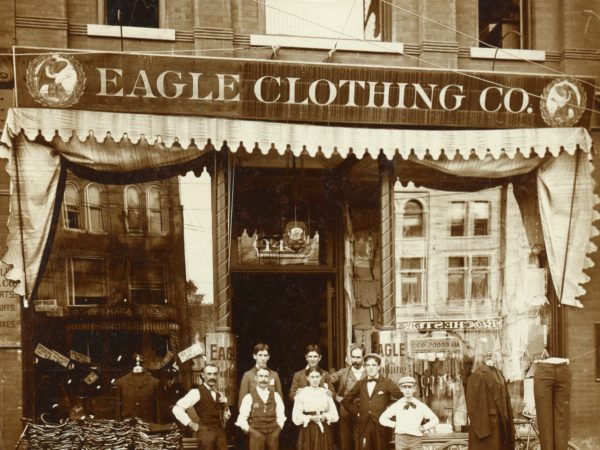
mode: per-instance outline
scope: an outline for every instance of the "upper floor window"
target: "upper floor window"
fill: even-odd
[[[125,224],[128,232],[142,232],[141,213],[141,194],[139,189],[135,186],[127,186],[125,189],[124,208],[125,206]]]
[[[460,201],[450,203],[450,236],[454,237],[467,236],[489,236],[490,232],[491,210],[489,201],[474,201],[470,202]]]
[[[530,41],[528,34],[529,29],[528,25],[529,19],[529,0],[479,0],[479,33],[480,47],[488,47],[488,44],[494,47],[513,49],[529,49]]]
[[[266,33],[279,35],[366,40],[383,40],[385,28],[384,15],[385,3],[378,0],[360,0],[356,1],[340,0],[265,0]]]
[[[403,237],[424,237],[424,219],[423,208],[420,202],[413,200],[408,200],[404,206],[402,221],[403,229]]]
[[[85,258],[73,257],[67,259],[67,287],[69,302],[70,305],[78,306],[99,305],[107,303],[107,279],[106,260],[99,258]]]
[[[118,25],[136,27],[159,28],[159,0],[141,0],[137,1],[129,0],[105,0],[106,10],[106,25]]]
[[[164,229],[162,207],[162,192],[158,186],[151,186],[147,191],[147,208],[148,230],[151,233],[162,233]]]
[[[133,304],[165,304],[166,292],[165,270],[163,265],[159,261],[141,260],[130,260],[129,269],[130,296]]]
[[[82,229],[82,226],[80,210],[79,189],[76,183],[67,182],[65,186],[63,216],[65,229]]]
[[[88,227],[87,227],[90,231],[101,232],[105,230],[102,206],[101,197],[101,190],[99,186],[93,183],[86,186],[86,216]]]

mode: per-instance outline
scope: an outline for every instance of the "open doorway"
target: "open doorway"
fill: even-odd
[[[287,397],[294,372],[304,368],[304,348],[309,344],[319,344],[323,354],[321,366],[325,369],[329,368],[328,317],[328,300],[327,296],[330,279],[329,275],[300,273],[296,274],[285,274],[239,273],[232,276],[233,299],[232,305],[233,315],[233,331],[237,336],[238,370],[239,380],[244,372],[254,365],[252,350],[255,343],[262,342],[269,344],[271,356],[269,366],[278,372],[281,379],[284,397]]]

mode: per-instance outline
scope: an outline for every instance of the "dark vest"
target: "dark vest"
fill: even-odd
[[[274,394],[273,392],[269,390],[269,394],[266,404],[258,394],[256,387],[250,391],[252,401],[251,410],[249,416],[249,422],[255,430],[265,433],[269,433],[275,430],[278,426],[276,419],[276,404]]]
[[[211,392],[203,383],[199,388],[200,395],[200,399],[194,406],[195,409],[198,416],[200,425],[211,427],[223,427],[220,418],[220,412],[219,407],[213,399]],[[217,394],[218,399],[219,394]]]

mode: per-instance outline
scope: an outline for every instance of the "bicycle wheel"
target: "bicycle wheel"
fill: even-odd
[[[468,441],[464,440],[454,440],[449,442],[438,448],[438,450],[468,450]]]

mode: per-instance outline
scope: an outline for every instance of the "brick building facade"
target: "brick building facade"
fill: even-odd
[[[115,26],[93,27],[106,24],[108,0],[88,1],[65,0],[40,6],[38,1],[1,2],[4,26],[0,32],[0,47],[25,46],[135,52],[161,52],[174,54],[303,62],[439,69],[451,71],[492,71],[511,74],[586,75],[597,77],[600,73],[600,13],[595,2],[570,0],[521,1],[516,11],[508,7],[515,2],[507,2],[505,14],[491,17],[484,1],[378,1],[379,35],[374,41],[364,40],[351,29],[331,35],[339,18],[332,18],[323,28],[313,24],[318,17],[310,16],[305,23],[306,33],[324,33],[312,36],[286,36],[272,32],[292,25],[278,22],[277,9],[293,3],[256,0],[180,0],[157,3],[158,30],[124,28],[122,32]],[[596,412],[600,407],[600,388],[594,323],[600,322],[600,307],[594,297],[598,281],[598,255],[593,255],[596,266],[586,271],[591,279],[582,301],[584,308],[559,307],[555,312],[554,349],[571,359],[573,378],[571,438],[583,448],[597,448],[600,440],[595,424]],[[1,60],[0,99],[3,115],[11,104],[13,84],[9,58]],[[5,176],[0,188],[1,218],[8,208],[8,183]],[[594,113],[590,132],[595,141],[600,137],[598,113]],[[6,368],[7,382],[20,385],[20,373]],[[477,36],[507,50],[488,48],[479,44],[473,36]],[[233,284],[239,288],[248,287],[241,272]],[[340,364],[340,349],[330,365]],[[599,102],[596,88],[594,107],[598,111]],[[359,14],[360,24],[367,14],[366,9]],[[309,2],[318,16],[320,11],[313,2]],[[600,171],[595,171],[594,180],[600,181]],[[326,300],[328,293],[316,293]]]

